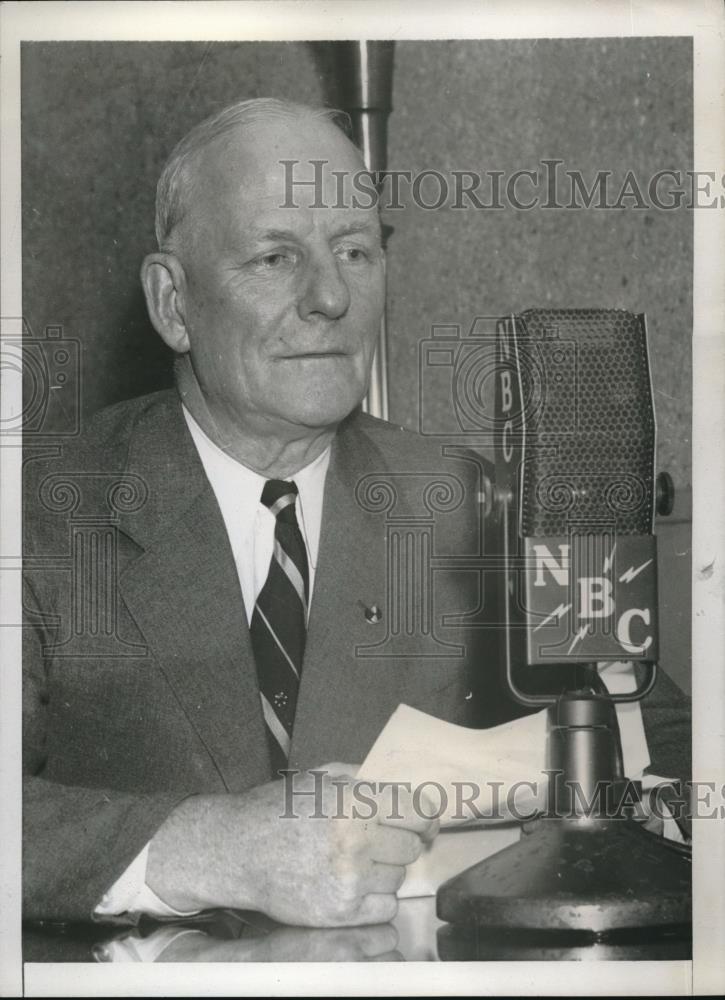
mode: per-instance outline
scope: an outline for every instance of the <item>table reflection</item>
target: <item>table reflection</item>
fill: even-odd
[[[389,924],[347,928],[316,929],[281,925],[261,914],[246,911],[216,910],[185,921],[159,922],[143,918],[137,927],[116,927],[102,924],[70,925],[48,923],[25,927],[23,944],[24,960],[28,962],[70,961],[125,962],[298,962],[437,960],[436,933],[440,923],[435,915],[435,899],[428,897],[401,901],[396,919]]]
[[[317,929],[281,925],[259,913],[228,910],[210,911],[190,920],[161,923],[143,918],[136,928],[97,924],[73,925],[35,925],[24,930],[23,951],[25,962],[228,962],[329,962],[460,961],[682,960],[691,958],[690,927],[674,927],[655,934],[641,930],[595,935],[584,932],[532,932],[454,927],[436,918],[434,896],[401,900],[395,921],[387,924],[353,928]]]
[[[392,924],[350,928],[320,929],[280,926],[264,931],[247,925],[238,938],[221,939],[199,928],[174,926],[158,929],[146,937],[131,933],[94,946],[93,953],[97,961],[199,962],[327,962],[400,961],[403,957],[397,949],[398,936]]]

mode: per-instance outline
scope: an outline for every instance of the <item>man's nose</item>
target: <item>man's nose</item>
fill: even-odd
[[[305,321],[318,317],[329,319],[336,319],[344,315],[350,304],[350,294],[348,285],[341,271],[339,262],[332,253],[313,257],[309,262],[305,272],[304,281],[298,305],[299,314]]]

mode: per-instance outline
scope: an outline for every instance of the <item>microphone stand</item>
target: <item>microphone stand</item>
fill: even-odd
[[[566,693],[552,707],[549,725],[549,751],[550,793],[548,813],[524,825],[521,840],[444,884],[438,891],[437,915],[449,923],[514,929],[592,932],[597,935],[623,929],[684,928],[691,920],[690,867],[686,858],[630,817],[636,792],[634,783],[627,783],[616,764],[616,732],[611,699],[598,694],[580,691]]]
[[[584,665],[590,684],[557,697],[521,692],[514,679],[511,649],[512,591],[505,573],[501,593],[505,608],[504,653],[507,683],[514,698],[527,708],[549,706],[547,759],[549,779],[548,809],[544,815],[524,824],[521,840],[441,885],[437,895],[437,916],[448,923],[486,929],[549,932],[586,932],[595,940],[614,932],[633,931],[691,935],[691,864],[686,851],[647,830],[632,817],[642,784],[625,780],[614,700],[606,691],[594,664]],[[504,554],[509,564],[509,497],[498,494],[497,505],[503,517]],[[651,663],[647,680],[633,693],[616,697],[617,701],[634,701],[644,696],[654,685],[656,666]]]

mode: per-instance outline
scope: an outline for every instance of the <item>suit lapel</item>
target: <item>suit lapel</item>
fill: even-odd
[[[240,791],[270,778],[270,765],[255,669],[240,587],[223,520],[184,420],[178,399],[171,397],[161,411],[135,429],[127,469],[145,478],[150,498],[139,513],[123,521],[121,527],[145,550],[125,569],[120,582],[122,596],[194,729],[210,754],[228,791]]]
[[[364,512],[354,497],[357,484],[363,474],[386,471],[386,462],[367,436],[356,429],[354,417],[335,438],[324,494],[320,548],[289,764],[297,768],[318,765],[343,756],[351,763],[361,760],[377,734],[377,719],[389,715],[388,706],[395,687],[387,676],[381,684],[380,669],[392,672],[395,667],[355,656],[356,647],[381,640],[384,627],[369,624],[364,611],[374,605],[385,607],[385,521],[381,516]]]
[[[142,510],[121,520],[120,528],[144,550],[125,568],[120,581],[121,594],[188,719],[211,756],[227,790],[237,792],[268,780],[272,775],[254,661],[239,582],[223,520],[186,425],[177,396],[171,393],[139,422],[132,439],[127,469],[147,481],[148,499]],[[324,494],[320,547],[290,759],[291,767],[312,766],[343,757],[354,764],[362,759],[400,698],[395,660],[356,656],[356,647],[374,644],[384,637],[385,625],[369,624],[364,611],[374,605],[386,607],[385,518],[363,510],[354,497],[361,476],[387,470],[387,461],[352,417],[335,438]]]

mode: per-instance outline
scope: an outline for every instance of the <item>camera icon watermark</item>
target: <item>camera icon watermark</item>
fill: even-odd
[[[80,343],[78,339],[65,337],[61,325],[45,326],[42,336],[36,336],[25,318],[13,318],[2,318],[3,332],[1,361],[3,389],[10,394],[17,392],[18,397],[13,404],[4,406],[0,422],[0,435],[7,436],[23,434],[24,437],[74,437],[80,431]]]
[[[527,313],[517,317],[477,316],[466,332],[459,324],[436,324],[431,327],[431,336],[419,343],[419,432],[434,437],[476,439],[477,444],[494,444],[506,424],[514,434],[521,435],[525,430],[544,429],[558,437],[574,433],[578,423],[580,392],[578,376],[578,346],[575,340],[562,337],[557,324],[537,325],[527,323]]]

